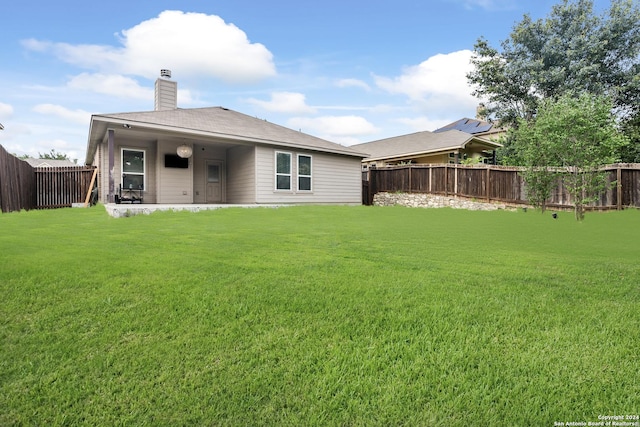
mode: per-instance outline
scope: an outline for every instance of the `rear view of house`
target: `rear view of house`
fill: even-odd
[[[171,79],[169,70],[163,70],[155,85],[155,109],[151,111],[92,115],[85,164],[98,166],[99,172],[99,196],[102,203],[135,202],[157,204],[293,204],[318,203],[361,204],[361,160],[365,155],[346,147],[222,107],[183,109],[177,108],[177,83]]]

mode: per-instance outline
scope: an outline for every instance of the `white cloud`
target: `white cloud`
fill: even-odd
[[[81,110],[70,110],[66,108],[59,105],[49,104],[39,104],[34,107],[33,111],[41,114],[53,116],[57,117],[73,122],[81,124],[85,124],[89,123],[90,119],[91,113]]]
[[[111,96],[141,99],[153,99],[154,93],[153,89],[140,86],[138,82],[131,78],[120,75],[111,74],[107,75],[103,74],[95,74],[83,73],[72,78],[67,84],[69,88],[85,91],[90,91],[98,93],[107,94]]]
[[[495,11],[496,10],[509,10],[514,8],[518,5],[515,0],[449,0],[450,2],[457,3],[463,5],[466,9],[470,10],[478,8]]]
[[[271,100],[265,101],[251,98],[246,101],[267,111],[274,112],[292,114],[303,114],[314,113],[316,110],[312,107],[307,105],[305,95],[301,93],[291,92],[271,92]]]
[[[276,71],[271,52],[262,44],[250,42],[245,33],[233,24],[228,24],[218,16],[199,13],[187,13],[180,11],[164,11],[157,17],[143,22],[129,29],[123,30],[118,36],[121,46],[87,45],[73,45],[65,43],[53,43],[31,39],[22,42],[25,48],[36,51],[50,51],[64,61],[84,68],[97,70],[106,74],[119,74],[143,76],[147,78],[154,78],[162,68],[172,69],[175,75],[186,77],[215,77],[229,83],[244,83],[253,82],[276,75]]]
[[[12,105],[3,103],[0,102],[0,118],[6,118],[10,117],[13,113],[13,109]]]
[[[350,115],[348,116],[324,116],[312,118],[306,118],[296,117],[288,120],[287,125],[291,128],[300,130],[303,132],[318,136],[327,140],[348,145],[359,143],[358,136],[370,135],[379,132],[379,129],[363,117]]]
[[[467,81],[466,74],[473,69],[470,61],[472,53],[469,49],[456,52],[432,56],[418,65],[407,67],[401,75],[393,78],[374,76],[376,84],[381,88],[392,94],[401,94],[405,95],[425,112],[435,116],[447,111],[466,110],[474,111],[478,101],[471,94],[472,90]]]
[[[341,88],[354,87],[360,88],[369,91],[371,90],[370,86],[365,82],[361,80],[357,79],[341,79],[336,82],[336,86]]]
[[[403,118],[395,119],[394,121],[401,124],[407,126],[416,132],[429,131],[433,131],[448,124],[452,122],[452,120],[442,119],[431,119],[427,117],[419,117],[417,118]]]

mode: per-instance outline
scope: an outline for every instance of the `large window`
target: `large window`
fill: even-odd
[[[145,180],[145,151],[139,150],[123,149],[121,158],[122,160],[122,187],[125,189],[129,189],[144,190]]]
[[[298,155],[298,191],[311,191],[312,189],[311,174],[312,176],[312,161],[311,156],[305,155]]]
[[[290,153],[280,152],[276,152],[276,190],[291,190],[291,185],[292,165],[291,159],[292,155]]]

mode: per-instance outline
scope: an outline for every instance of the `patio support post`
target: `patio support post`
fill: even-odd
[[[108,133],[108,157],[109,167],[108,165],[109,173],[109,186],[108,203],[114,203],[115,184],[114,177],[114,130],[109,128]]]

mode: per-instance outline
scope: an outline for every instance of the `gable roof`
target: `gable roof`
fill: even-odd
[[[68,167],[72,166],[75,167],[79,166],[79,165],[70,160],[48,159],[37,159],[31,157],[23,159],[33,167]]]
[[[209,107],[205,108],[183,109],[179,108],[167,110],[93,115],[91,121],[87,151],[86,163],[91,163],[97,146],[102,140],[107,129],[111,127],[119,127],[126,126],[138,130],[168,132],[187,137],[216,138],[239,142],[249,142],[333,153],[363,158],[365,154],[356,151],[348,147],[281,126],[222,107]]]
[[[426,131],[379,140],[352,146],[352,148],[369,153],[369,157],[365,160],[375,160],[388,159],[400,157],[408,157],[455,150],[464,149],[467,144],[471,142],[486,146],[487,150],[501,147],[501,144],[457,130],[448,130],[437,133]]]
[[[475,134],[487,132],[493,128],[493,124],[481,120],[466,118],[461,119],[433,131],[434,133],[438,133],[443,132],[450,130],[457,130],[471,134]]]

